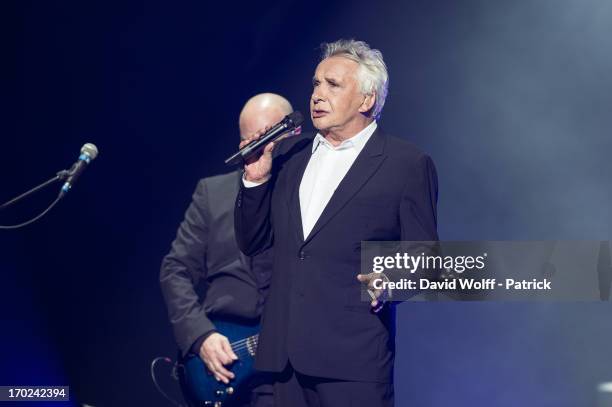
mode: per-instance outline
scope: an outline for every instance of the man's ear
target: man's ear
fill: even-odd
[[[371,94],[366,94],[364,100],[359,108],[359,112],[364,114],[370,111],[371,111],[375,104],[376,100],[376,92],[373,91]]]

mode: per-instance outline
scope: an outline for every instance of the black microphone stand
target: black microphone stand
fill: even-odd
[[[64,181],[69,177],[70,173],[68,170],[62,170],[57,173],[56,176],[33,188],[1,205],[0,206],[0,210],[4,209],[12,205],[34,193],[57,181]]]
[[[54,177],[37,186],[6,202],[0,206],[0,210],[6,209],[8,207],[16,203],[42,189],[58,181],[65,181],[70,175],[70,170],[63,170],[58,172]],[[16,229],[30,224],[39,219],[43,216],[58,202],[62,195],[59,195],[57,199],[44,211],[39,215],[31,220],[18,225],[8,226],[0,226],[0,230],[5,229]]]

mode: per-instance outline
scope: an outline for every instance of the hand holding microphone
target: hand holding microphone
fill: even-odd
[[[268,179],[272,168],[272,153],[275,142],[285,135],[299,127],[303,121],[303,116],[298,110],[285,117],[282,121],[271,127],[258,132],[244,140],[240,144],[240,150],[225,161],[225,163],[230,165],[244,163],[246,180],[256,182],[263,182]]]
[[[259,156],[255,155],[252,155],[244,160],[245,180],[258,183],[263,183],[269,179],[272,167],[272,152],[276,143],[274,141],[267,144]],[[269,127],[259,131],[245,139],[239,145],[240,149],[260,139],[265,133],[269,131]]]

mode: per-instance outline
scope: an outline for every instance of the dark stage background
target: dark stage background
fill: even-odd
[[[440,178],[439,227],[441,239],[611,239],[610,200],[612,105],[612,3],[606,0],[339,2],[258,2],[60,1],[4,1],[0,6],[2,53],[0,144],[0,201],[6,200],[71,165],[84,141],[97,144],[101,154],[67,198],[38,224],[14,232],[0,231],[1,331],[0,384],[69,384],[76,401],[96,406],[166,406],[149,379],[149,362],[155,355],[174,355],[174,345],[157,281],[160,262],[169,247],[198,178],[226,171],[222,160],[236,149],[238,113],[248,96],[268,90],[286,95],[297,109],[307,112],[312,76],[319,55],[318,44],[344,37],[363,39],[383,52],[390,71],[390,92],[380,125],[388,132],[412,141],[434,157]],[[585,303],[558,304],[492,303],[435,304],[411,303],[398,307],[397,406],[594,406],[597,382],[612,380],[612,309],[609,304]],[[1,215],[0,224],[16,223],[40,210],[57,194],[54,188]]]

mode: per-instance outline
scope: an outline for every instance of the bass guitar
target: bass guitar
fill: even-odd
[[[184,397],[191,407],[221,407],[231,401],[243,395],[244,390],[254,383],[261,374],[253,368],[254,361],[258,340],[259,324],[246,324],[223,320],[213,320],[217,332],[227,337],[234,352],[238,358],[228,369],[234,373],[235,377],[227,384],[216,380],[199,355],[189,354],[184,358],[180,359],[177,365],[177,371]]]

